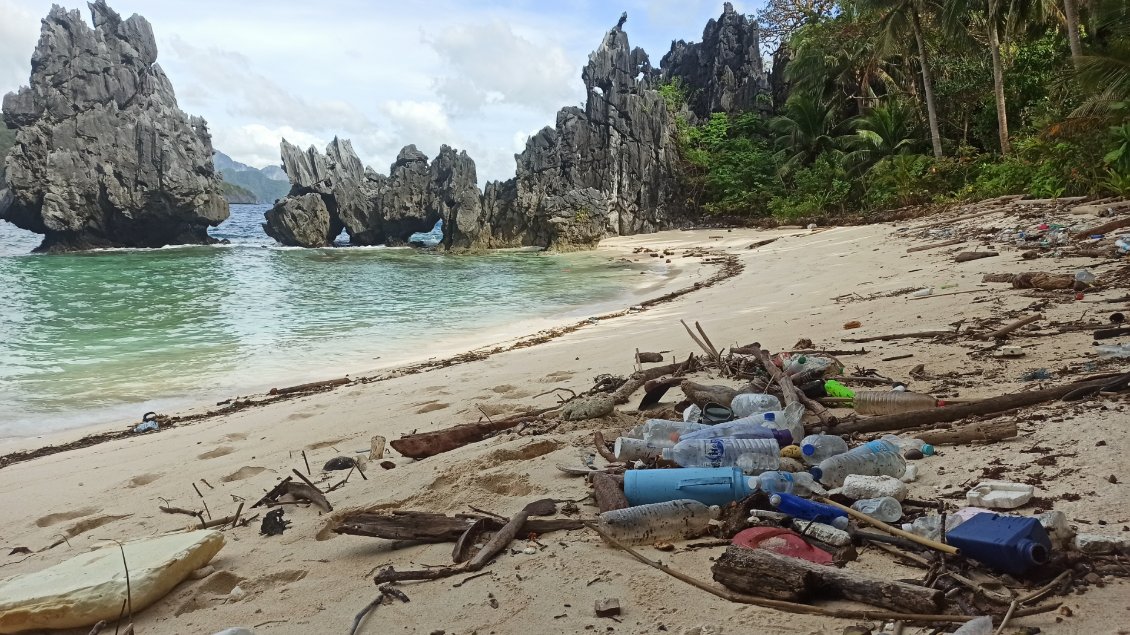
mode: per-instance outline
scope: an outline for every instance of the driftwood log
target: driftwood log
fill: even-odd
[[[961,244],[968,241],[965,239],[958,238],[938,243],[931,244],[908,248],[905,252],[911,253],[939,248]]]
[[[693,354],[685,361],[646,369],[633,373],[625,383],[612,394],[614,403],[619,405],[627,403],[631,396],[647,382],[670,374],[679,375],[696,370],[697,364]]]
[[[272,388],[269,392],[270,395],[284,395],[323,389],[348,384],[352,381],[348,377],[307,383],[294,386],[279,388]]]
[[[930,338],[942,336],[953,335],[957,331],[944,331],[937,330],[933,331],[928,331],[881,335],[858,338],[842,338],[841,341],[849,343],[862,343],[876,341],[887,341],[897,339]]]
[[[978,422],[948,429],[930,430],[919,433],[915,436],[930,445],[957,445],[982,441],[998,441],[1015,437],[1018,433],[1017,424],[1015,420],[998,419],[1000,420]]]
[[[1001,339],[1006,338],[1009,334],[1018,329],[1043,319],[1043,314],[1036,314],[1013,322],[991,333],[981,336],[981,339],[987,340],[994,339]]]
[[[954,262],[961,263],[1000,255],[996,252],[985,251],[987,252],[964,252],[957,254],[954,258]]]
[[[1105,378],[1091,381],[1078,382],[1041,390],[1008,394],[971,403],[910,412],[861,418],[836,425],[834,434],[847,434],[857,432],[874,432],[899,430],[924,425],[957,421],[970,416],[994,414],[1063,398],[1071,393],[1093,389],[1097,391],[1105,386],[1118,383],[1120,379]]]
[[[1010,281],[1013,287],[1019,289],[1059,290],[1072,289],[1075,284],[1074,276],[1070,274],[1053,274],[1045,272],[1026,272],[1012,276]]]
[[[623,478],[603,473],[595,473],[592,478],[594,494],[600,513],[625,508],[630,506],[622,487]]]
[[[559,407],[556,406],[515,415],[499,420],[459,425],[435,431],[404,436],[388,443],[396,450],[406,457],[421,459],[443,453],[484,439],[496,432],[512,428],[534,419]]]
[[[704,385],[689,380],[685,380],[678,384],[688,400],[701,408],[710,403],[720,404],[728,407],[733,400],[741,392],[733,388],[721,385]]]
[[[362,511],[345,514],[338,518],[329,529],[335,533],[398,540],[434,543],[455,542],[479,520],[485,520],[488,529],[495,532],[503,527],[504,521],[494,517],[467,514],[452,516],[428,512],[405,510],[395,510],[391,512],[370,512]],[[528,518],[525,526],[528,532],[540,534],[555,531],[579,529],[585,525],[581,519],[558,519]]]
[[[1074,239],[1078,241],[1088,240],[1092,235],[1105,234],[1121,228],[1130,226],[1130,216],[1125,216],[1083,231]]]
[[[636,359],[637,363],[658,363],[663,361],[663,354],[658,352],[638,352],[636,355]]]
[[[716,581],[735,591],[784,600],[801,601],[833,595],[889,609],[928,613],[936,611],[942,605],[943,593],[938,590],[888,579],[873,577],[778,554],[766,550],[730,546],[711,568]]]

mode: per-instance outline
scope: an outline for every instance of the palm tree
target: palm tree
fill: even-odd
[[[1076,79],[1088,94],[1084,102],[1072,115],[1109,117],[1116,114],[1126,118],[1130,112],[1130,5],[1124,0],[1101,0],[1093,6],[1091,11],[1094,36],[1087,39],[1093,46],[1080,58],[1076,68]]]
[[[1004,83],[1004,66],[1001,49],[1008,43],[1011,34],[1023,26],[1039,12],[1041,3],[1034,0],[947,0],[945,4],[944,21],[953,36],[972,32],[978,29],[984,29],[991,58],[993,75],[993,89],[996,105],[999,141],[1002,154],[1009,154],[1011,150]]]
[[[782,163],[782,171],[786,173],[792,169],[811,163],[823,152],[838,152],[842,133],[842,123],[837,121],[835,109],[815,95],[795,95],[787,102],[785,114],[776,117],[770,121],[770,129],[776,134],[775,143],[779,147],[778,158]]]
[[[1076,0],[1063,0],[1063,13],[1066,31],[1073,63],[1078,70],[1083,54],[1079,27],[1080,27],[1079,9]]]
[[[865,171],[883,158],[903,154],[912,153],[918,143],[913,128],[913,111],[898,102],[892,102],[873,109],[865,115],[854,119],[855,135],[849,138],[848,145],[854,150],[845,156],[846,168],[860,172]]]
[[[935,101],[932,73],[928,52],[922,27],[922,17],[930,8],[925,0],[858,0],[857,5],[866,10],[880,13],[879,25],[880,29],[879,49],[884,52],[901,48],[901,44],[907,34],[912,34],[916,45],[922,79],[933,153],[936,158],[942,158],[943,152]]]

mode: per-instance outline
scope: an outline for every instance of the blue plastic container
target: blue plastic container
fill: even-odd
[[[1047,533],[1036,518],[1003,515],[992,513],[980,513],[965,521],[947,533],[945,542],[960,549],[963,555],[976,560],[998,571],[1015,575],[1023,574],[1033,567],[1047,561],[1051,547]]]
[[[624,473],[624,492],[629,503],[634,506],[683,499],[695,500],[707,505],[725,505],[731,502],[742,500],[757,490],[757,477],[747,477],[736,467],[690,468],[629,470]]]
[[[770,498],[770,503],[780,512],[788,515],[796,519],[809,520],[827,524],[843,529],[849,525],[847,513],[840,509],[829,505],[812,501],[787,493],[773,494]]]

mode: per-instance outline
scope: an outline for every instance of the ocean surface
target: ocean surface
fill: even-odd
[[[611,306],[642,285],[659,283],[666,272],[662,264],[632,265],[593,253],[551,255],[528,251],[508,251],[469,256],[409,248],[353,248],[300,249],[281,247],[261,231],[264,205],[233,205],[230,219],[210,233],[231,245],[108,250],[62,255],[30,255],[40,237],[0,221],[0,438],[33,435],[97,423],[138,421],[147,410],[168,412],[277,386],[335,377],[409,358],[427,358],[435,346],[526,320],[559,317],[584,317],[601,305]],[[438,241],[436,233],[420,236]]]

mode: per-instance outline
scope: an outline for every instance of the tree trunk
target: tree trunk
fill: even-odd
[[[1063,1],[1067,35],[1073,63],[1077,71],[1083,54],[1079,30],[1080,24],[1077,4],[1076,0],[1065,0]]]
[[[930,131],[932,148],[935,158],[942,158],[943,154],[940,132],[938,124],[928,52],[921,28],[920,18],[916,9],[912,8],[911,13],[912,25],[918,50]]]
[[[987,17],[988,23],[988,32],[992,62],[993,78],[993,87],[996,104],[998,124],[998,133],[1002,155],[1010,154],[1011,149],[1009,139],[1006,100],[1004,92],[1003,67],[1001,56],[1001,46],[997,21],[996,2],[991,2],[992,9]]]

